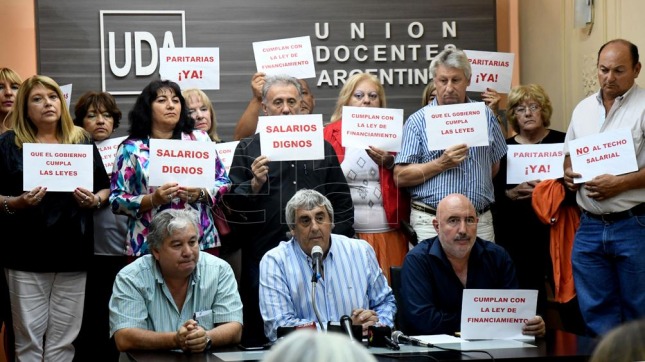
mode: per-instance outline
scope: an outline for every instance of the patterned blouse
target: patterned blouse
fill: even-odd
[[[114,213],[127,215],[129,217],[127,235],[124,241],[127,256],[141,256],[149,253],[146,240],[150,223],[155,214],[169,208],[179,209],[186,208],[192,208],[198,211],[200,215],[200,249],[204,250],[220,246],[220,238],[213,219],[212,205],[216,205],[222,195],[230,190],[231,182],[219,157],[215,157],[215,180],[206,197],[210,198],[208,204],[199,202],[188,203],[178,198],[173,199],[171,203],[161,205],[150,210],[140,213],[140,207],[144,196],[154,193],[156,187],[149,186],[149,144],[150,138],[142,139],[134,139],[128,138],[119,146],[111,179],[111,191],[109,199]],[[181,140],[212,142],[206,131],[195,130],[190,134],[182,133]]]

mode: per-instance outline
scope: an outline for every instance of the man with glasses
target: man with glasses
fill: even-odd
[[[599,50],[597,64],[597,73],[600,90],[580,102],[573,111],[565,142],[564,181],[569,190],[577,191],[576,200],[582,211],[580,225],[576,234],[572,254],[572,263],[575,286],[582,315],[590,333],[600,335],[627,321],[645,317],[645,257],[645,91],[635,83],[641,69],[637,46],[627,40],[615,39],[604,44]],[[620,175],[613,175],[610,166],[606,174],[597,176],[584,183],[574,183],[576,178],[580,177],[579,170],[572,169],[569,141],[594,134],[613,131],[618,129],[628,129],[633,140],[638,171]]]
[[[437,206],[440,200],[451,193],[461,193],[467,196],[474,205],[480,219],[479,236],[487,240],[494,241],[494,235],[491,208],[495,200],[492,179],[499,170],[500,160],[507,152],[507,146],[500,126],[490,108],[486,106],[486,116],[488,123],[489,146],[469,147],[465,144],[454,145],[444,150],[430,150],[427,145],[434,140],[428,140],[426,134],[427,122],[431,122],[425,118],[426,107],[475,102],[467,97],[466,91],[471,79],[471,67],[465,52],[457,49],[446,49],[434,58],[429,68],[437,91],[437,96],[431,103],[411,115],[404,125],[401,150],[395,159],[394,178],[398,187],[405,187],[411,195],[412,203],[410,222],[421,241],[436,235],[433,226]]]
[[[287,240],[288,227],[283,212],[288,201],[298,190],[304,188],[317,190],[328,198],[333,205],[335,222],[334,233],[354,237],[353,220],[354,211],[350,191],[334,150],[327,141],[324,146],[324,159],[300,161],[272,161],[260,153],[260,133],[250,137],[242,139],[236,148],[229,176],[233,184],[232,191],[225,195],[225,200],[234,212],[241,213],[245,224],[236,226],[237,237],[242,246],[241,294],[244,308],[244,321],[243,342],[248,345],[261,345],[267,341],[263,331],[264,325],[259,308],[259,263],[266,252],[278,245],[280,241]],[[262,93],[262,106],[265,116],[296,115],[300,114],[302,97],[301,85],[296,78],[279,75],[266,78]]]
[[[453,334],[460,330],[463,289],[518,289],[515,268],[509,255],[502,247],[477,237],[478,218],[476,210],[468,198],[460,194],[450,194],[439,202],[433,224],[438,236],[423,241],[407,254],[401,272],[401,299],[404,303],[398,307],[403,316],[403,329],[407,335]],[[539,315],[527,321],[522,332],[527,335],[542,336],[545,332],[545,322]]]

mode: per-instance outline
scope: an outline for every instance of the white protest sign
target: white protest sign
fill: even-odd
[[[534,144],[508,145],[507,158],[507,184],[519,184],[526,181],[554,179],[561,178],[564,174],[563,170],[564,152],[562,143],[554,144]]]
[[[159,71],[161,79],[170,80],[179,84],[182,90],[190,88],[198,88],[204,90],[220,89],[220,65],[219,48],[170,48],[162,47],[160,50],[160,66]]]
[[[469,147],[478,146],[489,146],[488,133],[488,123],[486,115],[485,105],[482,101],[473,103],[466,103],[429,107],[425,107],[426,132],[429,150],[442,150],[454,145],[466,143]]]
[[[465,339],[522,339],[531,338],[522,334],[522,328],[527,321],[536,316],[537,298],[538,290],[509,290],[487,289],[464,289],[463,296],[461,323],[461,337]]]
[[[399,109],[364,107],[358,107],[344,106],[342,110],[342,143],[343,147],[361,148],[367,149],[370,145],[385,151],[395,152],[399,152],[401,147],[401,140],[403,124],[403,110]]]
[[[23,177],[23,191],[29,191],[39,186],[46,187],[49,192],[73,192],[76,188],[81,187],[93,191],[93,145],[24,143],[23,148],[23,160],[24,164]]]
[[[215,144],[211,142],[190,141],[182,140],[150,139],[149,182],[150,186],[160,186],[168,182],[177,182],[180,186],[191,187],[200,187],[210,189],[213,187],[215,180]]]
[[[67,107],[70,111],[70,113],[73,113],[71,109],[70,108],[72,92],[72,84],[68,84],[66,85],[60,86],[60,88],[62,92],[67,105]]]
[[[324,142],[322,122],[322,115],[318,114],[312,115],[289,115],[260,117],[263,123],[263,127],[259,130],[260,136],[260,144],[261,154],[267,156],[270,161],[287,161],[324,159]]]
[[[101,155],[104,166],[108,175],[111,175],[119,145],[128,137],[124,136],[122,137],[112,138],[96,143],[96,145]]]
[[[235,151],[239,141],[231,141],[233,142],[217,143],[215,145],[216,150],[220,159],[224,165],[227,174],[230,174],[230,169]]]
[[[639,170],[634,149],[633,141],[630,129],[618,129],[620,130],[607,131],[569,141],[570,157],[573,171],[580,174],[582,177],[573,179],[575,183],[580,183],[592,180],[594,177],[605,174],[619,175]]]
[[[464,50],[471,65],[472,73],[470,84],[466,90],[476,92],[481,92],[486,91],[486,87],[494,89],[500,93],[507,93],[510,91],[513,72],[514,60],[514,53],[491,52],[468,50]]]
[[[299,79],[312,78],[316,76],[312,49],[311,44],[311,40],[309,36],[258,42],[254,42],[253,47],[257,70],[259,72],[263,72],[268,75],[285,74]]]

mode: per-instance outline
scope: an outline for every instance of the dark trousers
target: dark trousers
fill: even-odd
[[[109,334],[109,302],[112,292],[112,287],[117,273],[129,262],[125,256],[104,256],[94,255],[88,271],[85,302],[82,325],[78,337],[74,342],[75,352],[74,361],[90,361],[100,357],[104,361],[117,361],[120,356],[113,339]]]
[[[269,341],[264,334],[264,325],[259,306],[259,262],[254,260],[249,260],[243,257],[242,264],[242,291],[241,295],[243,306],[243,315],[244,325],[242,339],[242,344],[250,346],[259,346]]]

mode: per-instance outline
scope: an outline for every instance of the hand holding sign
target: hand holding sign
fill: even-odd
[[[461,144],[453,146],[446,149],[440,157],[439,159],[439,163],[442,170],[447,170],[459,166],[459,164],[465,160],[468,155],[468,146],[465,144]]]

